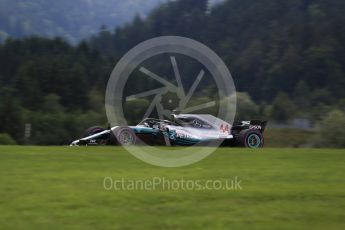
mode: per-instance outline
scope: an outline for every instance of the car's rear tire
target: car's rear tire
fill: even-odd
[[[129,145],[134,145],[136,142],[137,137],[136,136],[132,129],[131,129],[128,127],[118,127],[113,130],[113,133],[116,139],[117,144],[122,145],[128,146]]]
[[[84,132],[83,137],[87,137],[101,132],[105,131],[105,129],[99,126],[93,126],[89,128]],[[101,139],[97,141],[97,145],[106,145],[108,144],[108,140],[105,140]]]
[[[239,146],[250,148],[262,148],[264,145],[264,138],[261,132],[257,130],[253,130],[247,129],[246,130],[242,130],[237,137],[237,141]]]

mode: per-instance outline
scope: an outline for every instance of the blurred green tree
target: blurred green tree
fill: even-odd
[[[334,110],[330,112],[329,112],[320,123],[320,129],[318,133],[316,135],[314,140],[316,146],[331,147],[345,147],[345,137],[344,139],[345,133],[345,113],[342,111],[338,110]]]
[[[246,120],[255,119],[258,115],[259,110],[259,106],[254,102],[253,102],[248,93],[244,92],[237,92],[237,102],[236,119],[239,120]]]
[[[14,139],[9,135],[6,133],[0,133],[0,145],[15,145],[16,143]]]
[[[292,102],[287,94],[283,92],[279,92],[273,102],[272,105],[270,112],[270,116],[274,121],[281,122],[286,122],[293,118],[296,113],[296,107],[294,103]]]
[[[23,110],[19,103],[18,102],[14,97],[14,96],[8,93],[7,93],[3,96],[1,96],[0,101],[1,99],[0,108],[0,133],[7,133],[12,136],[11,137],[20,142],[24,136],[24,125]]]

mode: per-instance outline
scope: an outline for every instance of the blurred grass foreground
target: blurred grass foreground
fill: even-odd
[[[137,159],[119,147],[96,147],[79,148],[57,147],[8,147],[0,146],[0,179],[1,183],[0,196],[0,226],[4,229],[157,229],[281,229],[345,229],[345,153],[343,149],[287,149],[270,148],[257,150],[233,148],[221,148],[204,160],[188,167],[176,168],[162,168],[149,165]],[[225,181],[237,177],[241,182],[241,190],[208,190],[164,189],[160,186],[150,190],[125,190],[105,189],[104,180],[107,176],[115,180],[150,180],[154,178],[164,178],[168,180],[184,180],[205,182],[209,180]]]

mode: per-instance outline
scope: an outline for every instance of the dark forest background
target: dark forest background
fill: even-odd
[[[0,143],[39,144],[67,144],[72,140],[79,137],[84,129],[95,124],[107,125],[104,107],[104,94],[107,81],[113,68],[122,55],[134,46],[147,39],[163,35],[175,35],[188,37],[200,41],[215,51],[223,60],[231,71],[238,93],[237,119],[261,118],[269,120],[273,131],[269,134],[274,138],[277,133],[295,138],[289,145],[303,145],[344,146],[345,106],[345,0],[295,0],[283,1],[261,0],[228,0],[210,7],[207,0],[177,0],[161,4],[144,18],[136,16],[132,22],[111,30],[103,26],[97,35],[73,45],[61,38],[30,37],[19,39],[7,38],[0,47]],[[136,109],[131,111],[139,113],[149,102],[145,100],[135,104]],[[30,138],[25,132],[25,127],[31,125]],[[140,91],[141,84],[132,86]],[[205,95],[211,95],[211,89]]]

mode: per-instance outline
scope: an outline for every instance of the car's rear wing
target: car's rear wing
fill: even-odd
[[[264,121],[260,120],[251,120],[250,123],[250,125],[256,125],[261,126],[261,131],[263,132],[265,129],[267,124],[267,120]]]

